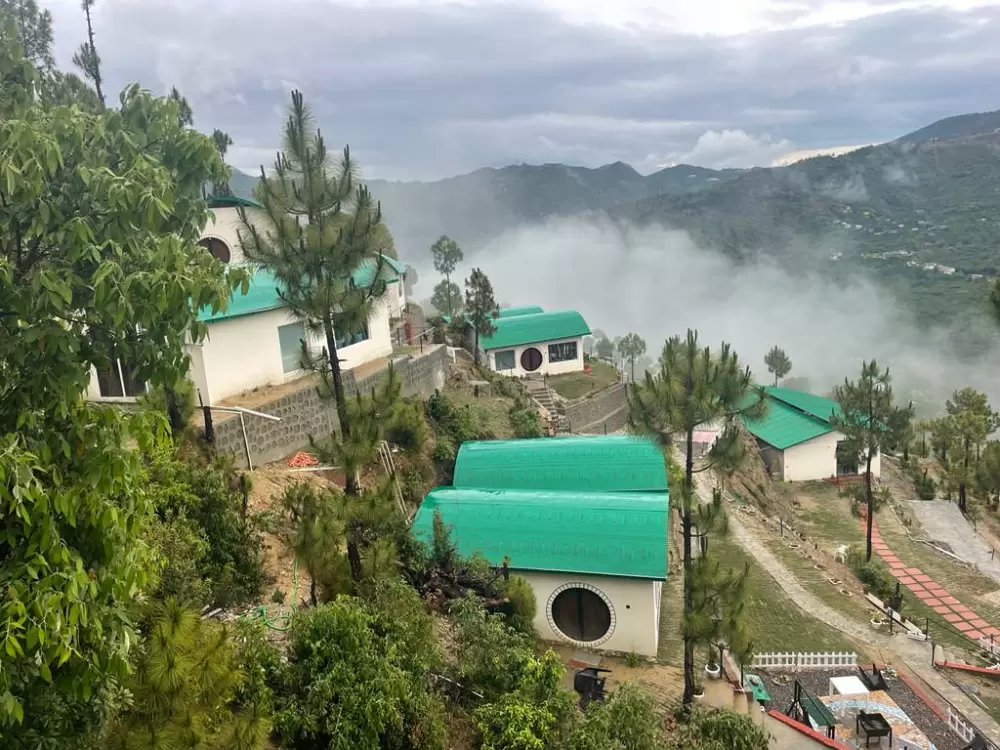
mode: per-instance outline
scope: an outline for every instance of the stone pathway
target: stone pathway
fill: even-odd
[[[881,537],[877,524],[873,524],[872,545],[873,550],[888,566],[893,576],[915,596],[956,629],[978,645],[981,638],[991,636],[1000,636],[1000,630],[981,618],[973,611],[961,603],[943,587],[918,568],[910,567],[898,559]]]
[[[951,682],[930,665],[930,647],[925,643],[911,639],[899,632],[891,636],[882,635],[834,610],[804,588],[793,574],[757,539],[743,525],[734,512],[729,517],[729,529],[737,541],[774,579],[782,589],[806,614],[825,623],[860,642],[879,649],[888,649],[904,663],[910,672],[916,675],[937,694],[965,716],[979,731],[995,743],[1000,744],[1000,725]],[[709,472],[695,473],[696,491],[701,501],[706,502],[711,498],[714,479]]]

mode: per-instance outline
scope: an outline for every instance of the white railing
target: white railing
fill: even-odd
[[[757,668],[790,669],[826,669],[857,666],[857,654],[853,652],[768,652],[754,655],[751,666]]]
[[[968,724],[962,716],[954,712],[953,708],[949,704],[948,711],[948,724],[950,729],[960,738],[965,742],[969,742],[974,738],[976,733],[973,727]]]
[[[988,636],[982,636],[979,640],[979,645],[983,650],[992,655],[1000,655],[1000,642],[997,642],[995,639]]]

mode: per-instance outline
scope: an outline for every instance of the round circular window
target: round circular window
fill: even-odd
[[[207,237],[200,240],[198,244],[206,249],[217,259],[224,263],[228,263],[231,258],[230,250],[226,243],[217,238],[211,237]]]
[[[614,610],[608,598],[596,588],[580,583],[568,583],[553,592],[548,604],[549,623],[553,630],[569,640],[581,643],[594,644],[605,640],[612,634],[615,623]]]
[[[522,369],[528,372],[534,372],[541,366],[543,358],[538,348],[530,347],[522,351],[520,359]]]

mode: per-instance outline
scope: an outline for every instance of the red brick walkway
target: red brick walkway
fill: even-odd
[[[962,604],[945,589],[918,568],[908,567],[897,558],[881,537],[876,524],[872,533],[872,549],[888,566],[893,576],[915,596],[944,620],[977,644],[983,636],[1000,636],[1000,629],[992,626],[967,607]]]

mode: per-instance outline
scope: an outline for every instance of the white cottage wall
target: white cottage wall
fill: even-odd
[[[836,451],[837,443],[845,439],[844,434],[834,431],[788,448],[782,453],[783,480],[788,481],[812,481],[826,479],[837,475],[837,464]],[[881,465],[880,454],[876,453],[872,462],[872,475],[877,478],[881,476]],[[864,472],[864,460],[859,465],[859,472]]]
[[[490,369],[507,376],[520,377],[533,374],[546,375],[554,375],[582,371],[584,366],[582,337],[576,337],[529,344],[490,351],[487,355]],[[549,356],[549,345],[576,342],[576,359],[557,362],[551,362]],[[533,371],[524,370],[521,360],[524,350],[535,348],[541,353],[542,359],[541,367]],[[500,353],[514,351],[514,369],[498,369],[496,355]]]
[[[530,583],[535,594],[537,607],[534,622],[535,629],[543,640],[566,643],[599,650],[634,654],[650,657],[657,656],[659,629],[659,596],[662,591],[662,581],[635,578],[515,571]],[[609,605],[612,615],[612,624],[607,634],[596,642],[575,642],[557,630],[553,622],[551,608],[555,596],[566,587],[587,588],[602,597]]]

